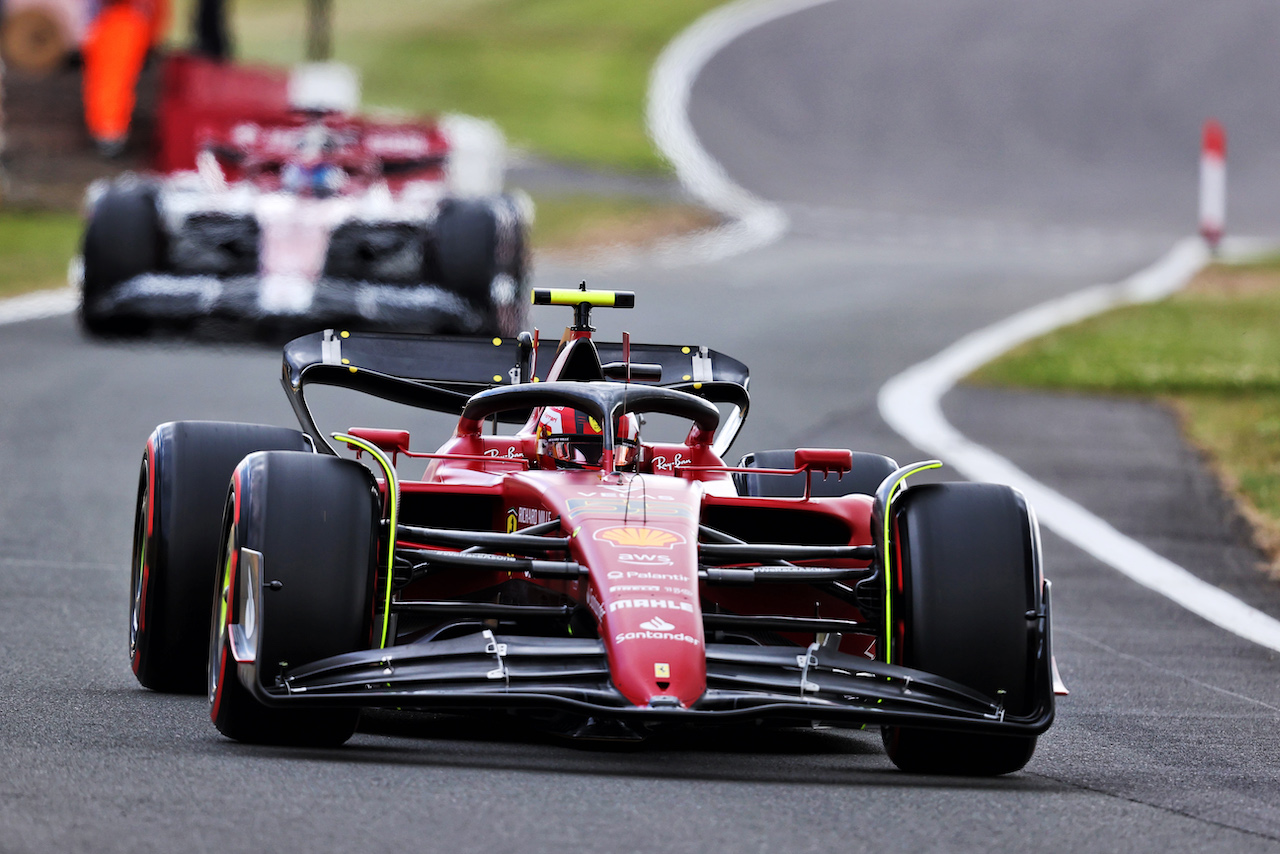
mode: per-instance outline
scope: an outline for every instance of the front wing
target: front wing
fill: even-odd
[[[318,327],[323,326],[427,332],[449,331],[464,332],[485,331],[486,317],[474,307],[447,289],[425,284],[408,286],[323,278],[317,282],[280,282],[255,276],[225,277],[145,274],[126,281],[101,297],[96,310],[106,316],[180,325],[211,319],[243,325]]]
[[[998,701],[955,682],[923,671],[844,654],[816,643],[807,648],[719,644],[706,645],[707,691],[689,709],[675,703],[633,707],[612,685],[604,642],[597,639],[553,638],[496,635],[489,630],[445,640],[425,640],[394,647],[353,652],[290,668],[274,685],[261,685],[257,668],[259,635],[239,624],[231,624],[229,636],[241,683],[264,705],[356,706],[427,710],[502,709],[548,710],[641,723],[710,723],[733,720],[815,721],[839,726],[894,725],[1030,736],[1045,732],[1054,718],[1054,694],[1048,632],[1042,632],[1034,660],[1035,676],[1031,712],[1023,715],[1009,715]],[[256,562],[248,560],[250,590],[261,591]],[[1037,622],[1049,625],[1048,596]]]

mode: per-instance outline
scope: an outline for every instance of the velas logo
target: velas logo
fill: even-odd
[[[668,632],[676,627],[672,624],[664,620],[659,616],[655,616],[654,618],[641,624],[640,628],[653,632]]]
[[[646,548],[670,548],[686,542],[684,537],[680,534],[662,529],[646,527],[619,526],[599,530],[593,535],[596,540],[610,543],[615,547]]]

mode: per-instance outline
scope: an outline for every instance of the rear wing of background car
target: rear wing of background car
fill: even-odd
[[[460,415],[470,395],[489,388],[545,380],[560,343],[547,340],[536,345],[527,332],[516,338],[500,338],[337,331],[332,329],[296,338],[284,347],[282,382],[301,426],[322,447],[332,448],[317,427],[304,398],[306,385],[328,385],[352,389],[400,404]],[[717,454],[726,450],[740,429],[749,407],[747,366],[737,360],[702,346],[635,344],[630,345],[631,381],[681,390],[733,408],[730,417],[724,419],[714,444]],[[594,342],[600,376],[575,376],[570,379],[627,379],[622,343]],[[522,423],[528,413],[508,412],[499,417],[507,423]]]

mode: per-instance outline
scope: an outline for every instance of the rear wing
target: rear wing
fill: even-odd
[[[532,338],[526,333],[517,338],[505,338],[336,331],[331,329],[297,338],[285,345],[282,382],[301,426],[321,446],[333,450],[315,424],[304,398],[307,384],[345,387],[404,405],[460,415],[468,399],[477,392],[496,387],[544,380],[556,357],[559,341],[540,341],[535,355]],[[702,346],[634,344],[630,345],[630,362],[638,368],[660,367],[660,380],[632,380],[675,389],[734,406],[734,413],[724,422],[714,444],[717,454],[726,450],[740,429],[748,408],[748,369],[742,362]],[[593,342],[608,378],[625,376],[622,343]],[[500,416],[505,423],[522,423],[528,415],[512,412]]]

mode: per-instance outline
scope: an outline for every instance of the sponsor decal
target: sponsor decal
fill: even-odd
[[[603,618],[604,614],[604,609],[602,604],[595,594],[594,589],[589,588],[587,595],[587,603],[589,608],[598,620]]]
[[[617,556],[617,560],[622,563],[639,565],[660,566],[670,566],[674,565],[674,561],[672,557],[668,555],[656,554],[622,553]]]
[[[424,156],[430,152],[430,144],[418,134],[410,132],[390,130],[367,134],[364,141],[365,147],[373,154],[379,156],[396,156],[407,157]]]
[[[670,679],[670,667],[669,663],[654,663],[654,678],[663,680]]]
[[[506,459],[523,459],[523,455],[519,453],[516,446],[510,446],[504,454],[496,448],[489,449],[484,452],[484,456]]]
[[[628,500],[622,497],[612,497],[602,496],[574,498],[567,501],[568,515],[591,514],[605,516],[691,519],[694,515],[693,509],[682,503],[675,503],[669,497],[664,500],[669,503],[655,502],[651,496],[649,500]]]
[[[641,627],[647,631],[652,632],[668,632],[675,628],[674,624],[668,623],[659,616],[655,615],[651,620],[641,623]]]
[[[651,572],[635,570],[628,570],[628,571],[617,574],[617,578],[622,578],[630,580],[689,582],[690,578],[684,574],[676,573],[671,573]],[[612,579],[616,576],[611,572],[608,577]]]
[[[658,585],[632,585],[625,584],[621,585],[614,585],[609,588],[611,593],[630,592],[657,593],[663,589]]]
[[[614,644],[620,644],[635,640],[667,640],[687,643],[696,646],[702,645],[700,639],[682,632],[673,633],[668,630],[657,631],[653,630],[630,632],[620,632],[614,635]]]
[[[606,528],[595,532],[594,537],[597,541],[607,542],[616,547],[653,548],[670,549],[687,541],[681,534],[659,528],[626,526]]]
[[[653,461],[653,466],[656,471],[670,471],[674,472],[676,468],[687,465],[691,465],[693,461],[679,453],[677,453],[672,461],[668,462],[666,456],[656,456]]]
[[[672,610],[694,613],[694,606],[688,602],[679,602],[669,599],[637,598],[628,598],[611,601],[608,608],[609,612],[613,612],[635,608]],[[654,617],[660,621],[661,617]]]
[[[549,510],[527,507],[517,507],[508,509],[507,531],[512,533],[519,528],[533,525],[542,524],[551,520],[554,516]],[[516,527],[513,527],[513,520]]]

